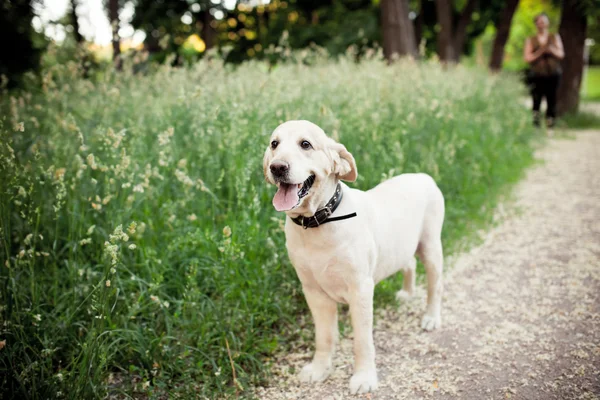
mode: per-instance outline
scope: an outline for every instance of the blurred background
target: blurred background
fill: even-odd
[[[238,64],[251,59],[266,60],[273,65],[291,55],[290,50],[320,47],[334,58],[351,50],[358,61],[369,51],[383,49],[384,56],[391,60],[394,54],[423,58],[438,57],[442,60],[489,66],[493,70],[523,71],[527,66],[522,57],[524,39],[535,32],[533,17],[540,12],[548,13],[551,23],[551,30],[560,32],[568,52],[584,53],[591,66],[600,64],[600,46],[593,46],[600,38],[599,9],[597,0],[566,1],[546,0],[438,0],[303,0],[275,1],[257,0],[246,1],[226,0],[3,0],[1,22],[2,37],[12,50],[3,52],[0,72],[8,78],[10,84],[16,84],[25,71],[37,71],[44,65],[80,58],[91,74],[112,62],[119,68],[123,59],[134,58],[145,62],[136,69],[143,69],[145,64],[162,63],[184,66],[208,56],[223,58],[227,63]],[[583,84],[584,96],[600,96],[599,85],[587,85]],[[572,70],[564,71],[568,74],[583,73],[582,61]],[[598,81],[598,70],[593,68],[589,78],[592,83]]]

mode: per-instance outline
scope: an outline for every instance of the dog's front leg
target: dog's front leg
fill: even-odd
[[[350,381],[350,390],[352,394],[361,393],[366,393],[377,389],[378,383],[375,362],[375,350],[373,340],[373,309],[374,283],[370,278],[367,282],[360,282],[356,288],[352,290],[350,302],[350,310],[354,335],[354,349],[355,363],[354,374]]]
[[[299,377],[302,382],[318,382],[326,379],[332,371],[332,359],[338,334],[337,303],[323,292],[319,289],[303,286],[304,294],[314,319],[315,327],[316,349],[312,362],[305,366],[300,373]]]

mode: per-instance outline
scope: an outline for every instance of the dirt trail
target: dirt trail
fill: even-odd
[[[516,204],[511,204],[509,213],[498,209],[500,224],[488,233],[483,244],[469,253],[448,261],[441,329],[431,333],[420,331],[418,322],[424,311],[425,295],[422,281],[415,299],[400,305],[399,309],[381,311],[374,332],[380,385],[375,394],[351,396],[348,389],[352,368],[351,336],[341,340],[335,360],[335,372],[326,382],[312,385],[300,384],[291,369],[298,371],[311,358],[311,351],[286,355],[279,360],[272,386],[257,393],[260,399],[419,399],[423,398],[502,399],[600,399],[600,131],[578,131],[574,139],[554,139],[537,154],[544,162],[530,170],[515,192]]]

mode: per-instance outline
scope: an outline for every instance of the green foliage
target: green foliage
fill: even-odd
[[[326,62],[315,58],[314,65],[282,64],[268,72],[266,64],[251,62],[231,71],[214,61],[202,61],[187,70],[164,67],[147,75],[109,74],[94,82],[78,78],[72,64],[46,72],[41,90],[3,95],[0,125],[0,313],[1,317],[0,386],[4,398],[104,398],[108,395],[156,398],[225,397],[266,381],[270,355],[297,338],[302,318],[308,314],[296,275],[286,256],[282,214],[275,212],[270,202],[275,190],[264,182],[261,158],[272,130],[285,120],[302,118],[312,120],[346,145],[356,158],[360,175],[355,186],[366,190],[393,174],[420,171],[433,175],[445,194],[447,207],[444,241],[447,254],[457,251],[461,242],[490,221],[492,210],[509,183],[517,181],[532,158],[532,142],[536,134],[530,125],[530,116],[518,100],[524,89],[515,79],[461,67],[443,69],[438,64],[401,62],[389,67],[379,60]],[[397,277],[380,284],[377,296],[386,303],[402,281]]]
[[[600,66],[591,66],[586,69],[584,73],[583,82],[583,98],[587,100],[600,101]]]

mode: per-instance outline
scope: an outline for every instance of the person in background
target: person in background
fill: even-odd
[[[534,125],[540,126],[540,110],[542,99],[545,96],[547,105],[546,116],[546,122],[548,127],[553,127],[556,116],[556,102],[557,90],[562,72],[561,67],[561,61],[564,57],[564,50],[561,38],[558,33],[552,34],[548,32],[549,22],[548,14],[542,13],[533,18],[537,29],[537,34],[531,37],[526,39],[524,50],[524,59],[530,66],[530,82],[533,101],[533,111]]]

